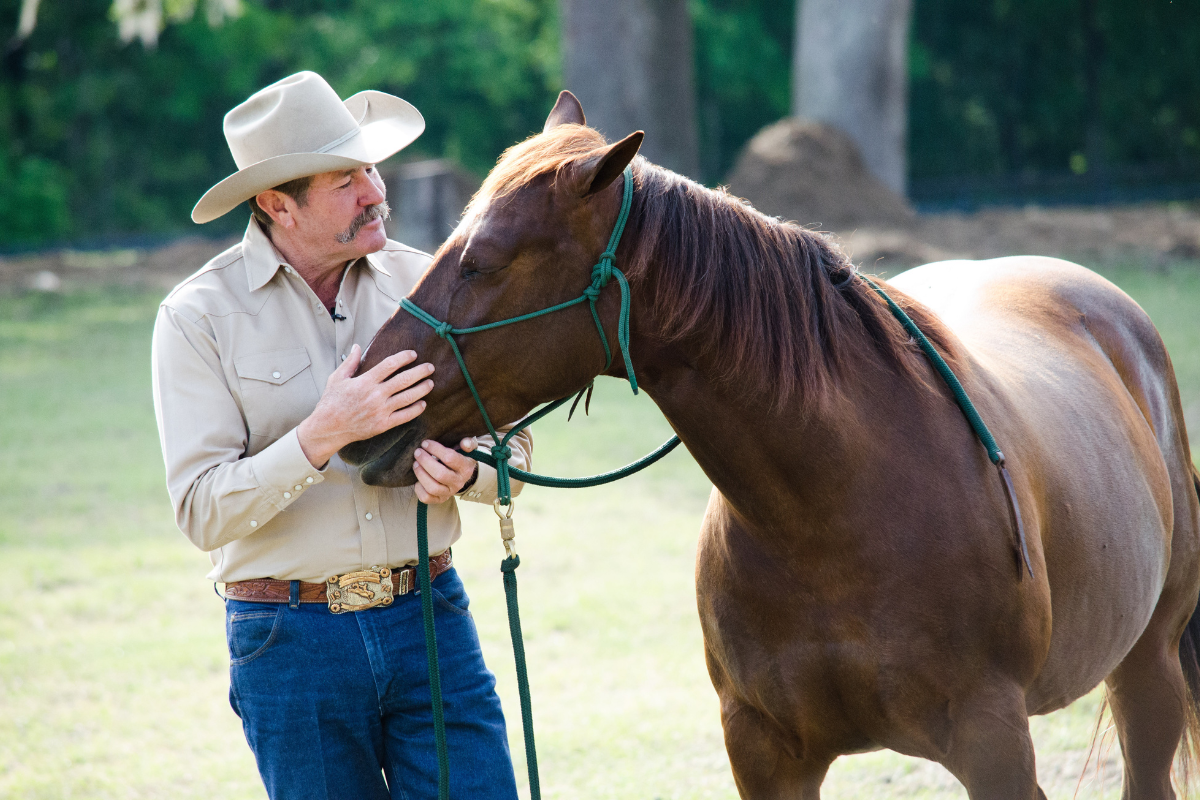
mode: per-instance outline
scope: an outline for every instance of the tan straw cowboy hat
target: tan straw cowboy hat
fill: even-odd
[[[350,169],[383,161],[415,140],[426,127],[422,116],[412,105],[397,97],[378,91],[363,91],[342,101],[328,83],[313,71],[296,73],[261,90],[224,116],[224,132],[238,171],[212,187],[198,202],[190,215],[197,224],[218,218],[263,191],[298,178],[330,171]]]

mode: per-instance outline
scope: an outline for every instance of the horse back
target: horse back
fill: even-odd
[[[1037,257],[1014,257],[981,262],[940,262],[915,269],[895,278],[894,285],[935,311],[962,344],[963,382],[998,439],[1017,482],[1031,553],[1044,569],[1052,618],[1050,647],[1028,695],[1030,712],[1051,711],[1087,692],[1117,665],[1142,634],[1160,602],[1173,604],[1181,627],[1195,607],[1200,554],[1196,496],[1191,484],[1190,458],[1177,385],[1165,346],[1146,313],[1116,286],[1085,268],[1061,260]]]

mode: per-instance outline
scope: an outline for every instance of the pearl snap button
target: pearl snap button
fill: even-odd
[[[306,478],[306,483],[311,484],[315,481],[314,480],[312,476]]]
[[[256,520],[251,520],[249,524],[250,524],[250,527],[255,528],[259,525],[258,524]]]
[[[291,493],[285,491],[283,494],[284,499],[290,499],[291,497]]]
[[[302,490],[302,485],[299,485],[299,484],[294,486],[294,490],[298,492]]]
[[[279,371],[275,371],[271,374],[273,378],[278,379],[281,377],[281,373]]]
[[[367,512],[365,515],[365,519],[369,521],[373,519],[373,516],[371,512]]]

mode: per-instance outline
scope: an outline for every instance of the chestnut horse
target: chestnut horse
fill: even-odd
[[[461,328],[533,312],[580,296],[618,216],[626,166],[632,164],[633,206],[615,263],[628,274],[632,301],[630,349],[638,378],[714,485],[700,537],[695,578],[707,663],[717,693],[733,777],[746,798],[815,798],[836,756],[884,748],[942,763],[976,799],[1040,798],[1028,717],[1062,708],[1105,681],[1123,753],[1125,798],[1172,798],[1171,768],[1185,732],[1196,741],[1199,663],[1200,507],[1175,377],[1164,345],[1145,313],[1114,285],[1078,265],[1038,256],[930,264],[902,274],[886,285],[951,365],[1006,454],[1024,524],[1034,576],[1023,575],[1002,483],[942,379],[838,248],[817,233],[761,215],[743,202],[636,158],[641,132],[611,145],[589,127],[575,97],[563,92],[542,132],[508,150],[410,297],[418,307]],[[515,420],[538,404],[577,393],[605,369],[603,349],[589,310],[582,305],[460,339],[463,356],[492,420]],[[404,426],[342,451],[370,484],[411,485],[413,447],[425,437],[452,443],[486,428],[449,347],[427,324],[400,310],[375,336],[360,369],[410,347],[435,364],[439,377],[426,413]],[[597,303],[615,355],[619,297],[610,286]],[[605,374],[627,378],[622,358],[614,357]]]

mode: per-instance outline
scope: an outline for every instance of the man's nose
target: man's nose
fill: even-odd
[[[382,180],[375,175],[369,174],[364,174],[364,184],[361,190],[359,199],[360,205],[367,206],[377,205],[386,199],[386,191]]]

